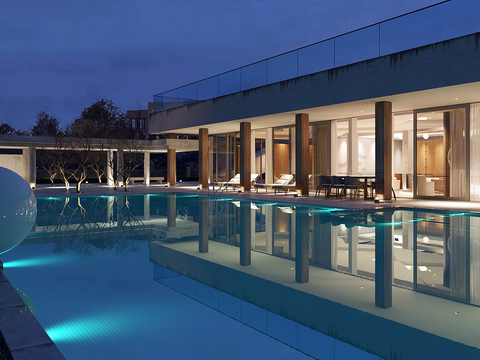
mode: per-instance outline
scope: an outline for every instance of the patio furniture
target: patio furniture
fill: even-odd
[[[330,190],[332,186],[332,180],[330,176],[319,175],[319,183],[316,190],[315,197],[316,197],[320,194],[322,190],[325,190],[325,197],[328,198],[330,194]]]
[[[350,193],[350,198],[352,198],[352,192],[354,201],[360,189],[365,191],[364,186],[364,182],[355,177],[347,176],[345,178],[345,197],[347,193],[346,191],[348,190],[352,191]]]
[[[288,191],[296,191],[296,182],[292,183],[294,184],[280,185],[273,185],[272,188],[274,189],[275,193],[276,195],[277,193],[277,191],[284,191],[286,196]],[[309,183],[311,179],[312,179],[313,175],[309,175]]]
[[[228,181],[228,187],[232,187],[234,191],[237,187],[240,187],[240,174],[238,173],[233,178]],[[258,174],[251,174],[251,183],[253,184],[259,179],[260,175]]]
[[[258,194],[258,189],[263,188],[268,192],[268,189],[271,188],[276,185],[288,185],[293,179],[293,175],[291,174],[284,174],[273,184],[255,184],[254,186]]]
[[[345,189],[345,179],[342,177],[336,176],[332,176],[331,181],[332,179],[332,185],[331,190],[335,190],[335,194],[337,198],[340,196],[340,198],[344,195]],[[330,193],[328,197],[330,197],[331,193]]]

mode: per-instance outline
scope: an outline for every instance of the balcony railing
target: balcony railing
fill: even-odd
[[[460,0],[452,1],[448,0],[377,23],[257,62],[161,93],[154,95],[154,112],[161,111],[274,83],[379,57],[470,34],[480,32],[480,23],[476,18],[476,14],[480,13],[480,1],[472,1]]]

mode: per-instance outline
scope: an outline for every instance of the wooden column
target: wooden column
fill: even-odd
[[[240,204],[240,264],[244,266],[251,265],[251,212],[251,203],[246,201],[241,201]]]
[[[309,168],[308,164],[309,152],[309,114],[295,114],[296,142],[296,164],[295,168],[296,172],[296,191],[303,196],[308,196],[309,192]]]
[[[204,188],[208,188],[208,175],[209,165],[208,161],[209,157],[208,150],[208,129],[202,127],[199,131],[199,187],[200,189]]]
[[[393,128],[392,106],[391,102],[377,102],[375,105],[375,189],[376,197],[385,200],[391,200],[392,194],[392,168],[393,170],[392,158]]]
[[[170,186],[175,186],[176,182],[176,150],[174,149],[170,149],[170,147],[167,151],[167,184]],[[170,133],[167,135],[167,139],[176,139],[176,134]]]
[[[300,210],[297,208],[295,215],[295,278],[296,282],[301,283],[305,283],[309,281],[309,214],[308,209],[304,209]]]
[[[393,211],[386,211],[375,214],[375,305],[384,308],[392,307],[392,294],[393,272],[393,226],[392,221]]]
[[[251,123],[247,122],[242,122],[240,125],[240,186],[243,191],[251,191]]]
[[[208,198],[198,197],[199,205],[199,211],[200,215],[199,226],[199,253],[208,253],[208,229],[209,217]]]

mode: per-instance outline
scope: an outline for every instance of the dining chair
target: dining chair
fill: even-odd
[[[325,198],[328,198],[330,194],[330,190],[332,186],[332,180],[330,176],[319,175],[319,183],[316,190],[315,197],[316,197],[321,194],[322,189],[325,190]]]

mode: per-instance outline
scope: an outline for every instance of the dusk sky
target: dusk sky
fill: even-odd
[[[241,0],[235,1],[213,0],[204,1],[182,0],[173,1],[145,0],[91,0],[75,1],[53,0],[3,0],[0,4],[0,123],[7,122],[17,128],[26,130],[33,125],[37,113],[43,110],[58,118],[64,126],[79,116],[83,108],[102,98],[110,99],[123,110],[145,108],[154,94],[257,61],[420,8],[440,2],[431,0],[348,0],[327,1],[311,0]],[[463,7],[478,0],[451,0]]]

